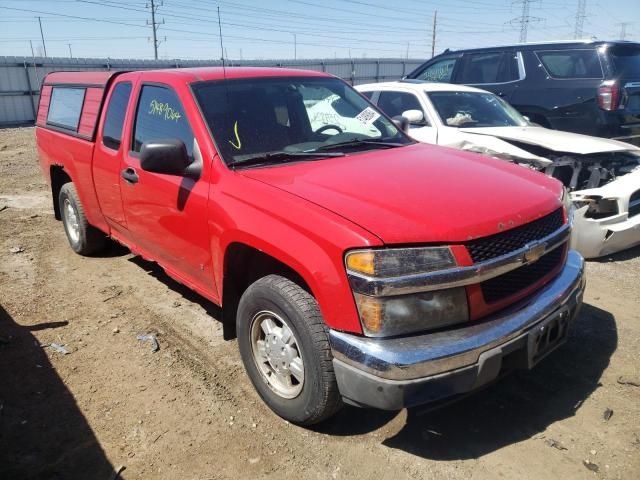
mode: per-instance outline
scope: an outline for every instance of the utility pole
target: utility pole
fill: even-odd
[[[150,4],[146,4],[146,8],[150,8],[151,14],[151,20],[150,24],[147,20],[147,25],[150,25],[152,28],[153,39],[154,53],[154,57],[157,61],[158,57],[158,47],[160,42],[157,38],[157,32],[159,25],[164,24],[164,18],[161,23],[156,21],[156,14],[159,7],[163,6],[163,2],[161,0],[159,4],[154,0],[150,0]]]
[[[41,18],[40,16],[36,17],[38,18],[39,25],[41,36],[43,47],[44,52],[44,56],[47,57],[46,44],[44,38],[41,20]]]
[[[410,42],[407,42],[406,53],[406,59],[410,58],[409,57]]]
[[[522,3],[522,12],[520,17],[515,18],[511,20],[511,24],[520,24],[520,43],[527,43],[528,28],[530,23],[537,22],[541,21],[542,19],[538,17],[534,17],[530,15],[530,4],[539,0],[518,0],[512,3],[517,4]]]
[[[67,43],[69,51],[70,58],[73,58],[71,46],[71,43]]]
[[[632,22],[622,22],[615,25],[620,25],[620,35],[619,39],[621,40],[625,40],[627,35],[627,26],[631,25],[634,23]]]
[[[223,45],[223,41],[221,23],[220,7],[218,5],[217,10],[217,11],[219,30],[219,34],[221,53],[221,59],[223,70],[223,72],[226,72],[225,67],[225,50]],[[225,77],[226,79],[226,73],[224,73]]]
[[[32,57],[35,57],[35,55],[33,47],[33,43],[30,39],[29,41],[32,55]]]
[[[432,50],[431,48],[432,59],[435,55],[436,36],[437,28],[437,10],[435,10],[434,13],[432,31]]]
[[[583,32],[584,22],[586,15],[586,8],[587,0],[578,0],[578,6],[576,14],[575,24],[574,39],[578,39],[582,38]]]
[[[294,41],[294,60],[297,59],[297,34],[292,32],[293,37]]]

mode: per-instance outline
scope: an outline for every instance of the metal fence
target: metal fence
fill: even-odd
[[[46,74],[55,71],[137,70],[146,69],[199,67],[208,66],[220,66],[222,62],[213,60],[157,60],[68,58],[16,57],[0,57],[0,126],[31,124],[35,121],[41,83]],[[379,59],[347,59],[228,61],[227,66],[248,66],[285,67],[324,71],[342,78],[354,85],[364,83],[397,80],[418,66],[421,60],[383,58]]]

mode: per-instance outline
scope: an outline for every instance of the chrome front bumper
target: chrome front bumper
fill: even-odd
[[[470,391],[496,378],[508,368],[531,368],[530,338],[540,324],[557,315],[567,315],[570,322],[575,316],[581,304],[585,284],[584,275],[584,261],[580,254],[571,249],[562,272],[549,284],[532,296],[477,323],[461,328],[406,337],[385,339],[364,337],[331,330],[330,338],[334,359],[334,368],[340,391],[346,401],[353,404],[388,409],[397,409],[413,405],[432,402]]]

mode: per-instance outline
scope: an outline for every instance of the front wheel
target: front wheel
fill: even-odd
[[[269,275],[257,281],[246,290],[240,301],[236,323],[241,356],[246,370],[254,386],[263,400],[276,414],[296,424],[309,425],[322,421],[335,413],[342,405],[335,378],[327,331],[316,301],[310,294],[294,282],[277,275]]]

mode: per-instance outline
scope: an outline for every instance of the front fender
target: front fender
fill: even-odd
[[[265,253],[297,272],[307,284],[318,302],[326,324],[333,329],[361,333],[361,328],[353,297],[343,264],[344,253],[347,249],[381,245],[379,239],[360,227],[316,205],[253,180],[243,179],[243,192],[251,191],[251,196],[234,194],[234,188],[220,190],[226,192],[217,195],[211,209],[210,224],[212,239],[213,265],[216,285],[223,286],[225,252],[232,243],[241,243]],[[257,198],[261,199],[259,203],[252,201]]]

